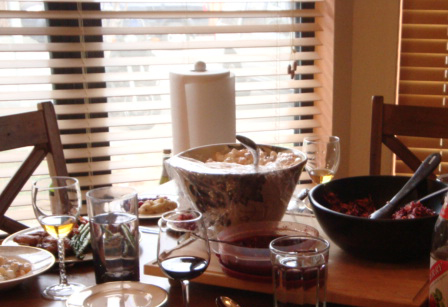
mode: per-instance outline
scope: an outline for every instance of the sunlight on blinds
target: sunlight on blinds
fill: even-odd
[[[403,105],[421,105],[435,107],[448,107],[448,2],[444,0],[403,0],[403,9],[401,43],[399,95],[398,104]],[[402,137],[401,140],[422,160],[432,152],[440,152],[443,157],[438,173],[448,173],[448,145],[446,139],[427,139],[412,137]],[[396,161],[396,171],[399,174],[411,172],[401,161]]]
[[[72,1],[0,1],[0,115],[34,110],[37,102],[49,100],[55,102],[69,173],[79,179],[84,192],[93,187],[111,184],[132,185],[141,191],[157,184],[161,173],[162,150],[172,148],[169,78],[169,72],[190,69],[196,61],[204,61],[210,69],[228,69],[236,76],[236,132],[249,136],[259,143],[299,147],[303,137],[322,125],[316,118],[321,112],[319,90],[322,85],[318,76],[322,74],[320,53],[316,51],[324,43],[318,38],[322,30],[321,22],[327,22],[317,4],[321,0],[243,1],[233,0],[215,1],[96,0]],[[1,173],[0,180],[5,181],[15,170],[14,166],[23,159],[26,152],[0,152]],[[29,199],[25,196],[16,200],[15,217],[19,219],[33,218],[28,208]],[[41,165],[35,175],[47,174],[46,165]],[[288,66],[295,68],[294,74],[288,73]]]

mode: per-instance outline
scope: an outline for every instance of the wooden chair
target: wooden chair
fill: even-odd
[[[0,229],[8,233],[16,232],[27,227],[23,224],[10,218],[5,216],[5,213],[23,187],[28,181],[32,174],[46,157],[51,176],[68,176],[68,173],[63,152],[58,125],[54,108],[51,102],[38,103],[38,110],[36,111],[0,117],[0,151],[9,150],[24,147],[33,146],[32,151],[20,167],[7,184],[0,195]]]
[[[417,169],[422,161],[403,144],[396,136],[408,136],[434,138],[448,138],[448,108],[429,107],[417,106],[406,106],[390,104],[384,104],[384,100],[382,96],[372,96],[372,103],[371,147],[370,152],[370,175],[379,175],[381,167],[381,145],[383,143],[394,153],[413,171]],[[431,177],[435,178],[435,174]]]

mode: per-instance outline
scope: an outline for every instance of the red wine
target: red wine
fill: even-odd
[[[187,280],[193,279],[201,275],[206,269],[208,265],[208,261],[202,258],[198,257],[174,257],[162,261],[160,264],[161,269],[163,270],[166,275],[174,279],[183,280],[189,279]]]
[[[261,234],[263,235],[258,235],[247,237],[237,239],[233,241],[231,241],[232,245],[234,245],[249,248],[255,248],[268,249],[271,241],[281,236],[282,235],[273,235],[265,234],[267,235]]]

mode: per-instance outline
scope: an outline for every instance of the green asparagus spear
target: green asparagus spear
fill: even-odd
[[[81,234],[85,229],[86,228],[86,224],[81,224],[78,229],[78,233],[73,236],[70,241],[70,244],[74,250],[75,250],[78,243],[79,238]]]
[[[73,242],[73,245],[71,241],[71,243],[73,250],[74,251],[77,258],[82,259],[84,258],[84,252],[90,242],[90,227],[89,223],[85,223],[87,224],[83,224],[83,228],[81,225],[80,228],[81,230]]]
[[[90,232],[88,232],[86,236],[85,236],[83,241],[82,241],[80,246],[79,249],[77,249],[75,253],[77,258],[82,259],[83,259],[85,255],[84,252],[88,245],[89,245],[91,236]]]
[[[134,241],[133,236],[129,229],[126,225],[121,225],[121,228],[124,234],[126,239],[126,243],[128,244],[131,249],[131,251],[135,251],[136,249],[136,247]]]

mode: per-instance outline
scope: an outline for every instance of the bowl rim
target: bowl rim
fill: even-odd
[[[228,251],[234,251],[236,254],[225,253],[228,255],[242,259],[254,259],[258,261],[260,260],[259,255],[267,253],[269,256],[269,246],[265,247],[266,248],[240,246],[231,242],[232,239],[244,237],[244,233],[226,234],[225,232],[231,231],[236,228],[243,228],[253,226],[253,228],[249,229],[247,234],[252,235],[257,233],[262,235],[274,231],[285,231],[296,232],[293,234],[288,234],[288,236],[309,236],[318,237],[321,235],[318,229],[308,224],[290,221],[255,221],[242,224],[234,225],[224,229],[217,233],[215,238],[211,243],[211,248],[214,253],[218,253],[222,247]],[[272,226],[272,228],[259,228],[254,226]],[[294,225],[304,229],[292,229]],[[225,241],[226,237],[222,237],[225,234],[231,237]],[[258,254],[256,255],[246,255],[247,252]],[[281,235],[280,237],[287,236],[285,235]],[[220,241],[220,239],[224,239],[224,241]],[[221,238],[219,239],[220,234]]]
[[[313,207],[317,207],[321,210],[339,216],[350,219],[359,220],[369,220],[373,223],[415,223],[415,221],[423,220],[438,219],[439,213],[433,216],[428,216],[415,219],[400,219],[396,220],[392,219],[372,219],[350,215],[335,211],[330,209],[316,201],[314,197],[314,193],[319,189],[324,189],[325,186],[332,183],[332,182],[358,179],[362,180],[368,178],[398,178],[409,179],[409,176],[380,175],[366,175],[362,176],[358,176],[346,177],[335,179],[329,182],[320,184],[315,186],[310,190],[309,194],[310,202]],[[427,178],[427,180],[435,182],[438,180]]]
[[[285,256],[292,255],[300,255],[304,257],[313,257],[317,255],[328,253],[330,246],[330,242],[326,239],[322,237],[318,236],[313,236],[310,238],[309,236],[297,235],[298,236],[280,237],[275,239],[270,242],[269,249],[272,254]],[[322,248],[318,250],[314,249],[314,250],[286,251],[274,246],[276,243],[286,239],[289,240],[302,240],[304,239],[317,241],[324,244]]]
[[[213,241],[213,245],[212,249],[215,253],[219,250],[220,246],[224,246],[231,250],[238,249],[239,253],[247,252],[264,253],[269,252],[269,246],[265,248],[251,247],[240,246],[235,244],[228,243],[232,241],[221,241],[218,239],[220,234],[223,235],[223,233],[238,227],[263,226],[272,226],[277,225],[276,227],[270,228],[253,228],[252,231],[249,231],[249,235],[257,233],[261,234],[265,234],[270,231],[293,231],[297,233],[290,235],[292,236],[320,236],[320,233],[318,229],[308,224],[290,221],[253,221],[246,224],[240,224],[231,226],[222,230],[216,235],[216,239]],[[288,228],[293,226],[296,225],[301,225],[304,229],[297,230],[297,229]],[[237,237],[241,237],[241,235],[235,234],[229,239],[231,240]],[[308,230],[316,234],[308,234],[306,231]],[[244,257],[253,257],[251,256],[245,255]],[[239,257],[243,257],[240,253]]]
[[[307,158],[305,153],[295,148],[290,147],[286,147],[274,145],[261,144],[257,144],[260,148],[266,147],[274,149],[278,152],[291,152],[300,157],[302,159],[299,163],[277,169],[272,170],[270,169],[247,173],[230,173],[219,171],[221,169],[214,169],[201,171],[201,173],[205,175],[218,176],[236,176],[234,177],[242,176],[262,174],[272,173],[282,171],[286,171],[300,167],[304,167],[307,162]],[[184,169],[188,169],[181,162],[182,160],[186,160],[185,158],[195,159],[184,155],[206,148],[211,149],[215,147],[224,147],[240,149],[245,149],[244,145],[240,143],[219,143],[217,144],[212,144],[200,146],[188,149],[178,153],[166,161],[169,166]],[[202,161],[197,159],[195,160]]]

